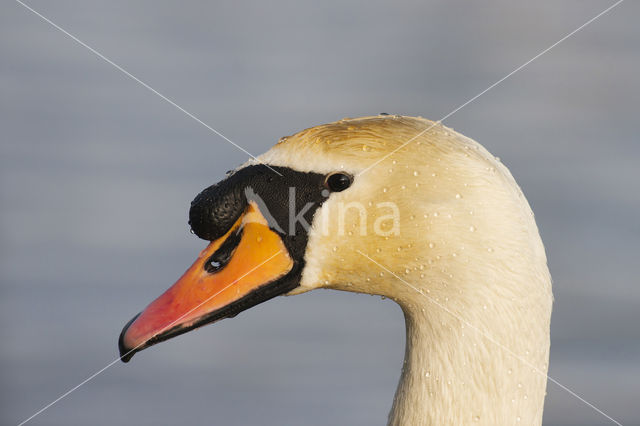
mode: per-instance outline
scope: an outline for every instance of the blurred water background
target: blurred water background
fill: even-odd
[[[191,262],[204,243],[188,232],[187,211],[192,197],[248,156],[130,79],[15,2],[0,5],[0,424],[16,424],[117,357],[116,336],[125,322],[174,281]],[[388,112],[438,119],[613,3],[599,0],[523,2],[403,1],[94,2],[33,0],[31,6],[256,155],[268,149],[280,137],[329,120]],[[546,247],[555,287],[550,375],[625,425],[640,424],[640,351],[638,258],[640,254],[640,144],[637,125],[640,106],[640,3],[628,0],[444,122],[481,143],[508,165],[533,206]],[[387,299],[319,290],[296,297],[278,298],[216,325],[193,332],[137,355],[129,365],[118,363],[32,421],[32,425],[249,425],[383,425],[389,410],[402,363],[405,327],[400,309]],[[545,425],[608,425],[604,417],[550,382],[545,410]]]

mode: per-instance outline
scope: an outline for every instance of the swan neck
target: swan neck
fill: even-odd
[[[545,392],[548,349],[535,358],[528,350],[516,345],[514,350],[530,357],[522,362],[506,351],[496,346],[479,333],[466,327],[456,318],[447,318],[433,306],[413,306],[403,306],[406,326],[406,345],[403,369],[389,418],[389,425],[419,425],[466,424],[476,425],[515,424],[538,425],[542,423],[542,412]]]

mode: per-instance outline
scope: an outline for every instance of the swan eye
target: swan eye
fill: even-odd
[[[335,192],[340,192],[348,188],[352,183],[353,179],[351,175],[343,173],[337,172],[328,175],[325,181],[325,185],[330,191]]]

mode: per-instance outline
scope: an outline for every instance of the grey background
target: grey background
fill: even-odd
[[[117,357],[116,336],[125,322],[174,281],[193,260],[204,243],[189,233],[185,217],[194,195],[248,157],[13,1],[0,5],[0,251],[0,424],[16,424]],[[476,2],[449,1],[287,2],[49,2],[32,0],[30,5],[256,155],[266,150],[281,136],[327,121],[385,111],[438,119],[610,5],[610,1]],[[550,375],[624,424],[640,424],[640,354],[638,258],[640,251],[640,147],[637,128],[640,103],[640,4],[629,0],[447,120],[446,124],[479,141],[508,165],[532,204],[546,245],[555,288]],[[183,336],[137,355],[130,365],[118,363],[32,421],[33,425],[281,424],[384,424],[400,371],[405,338],[401,310],[389,300],[321,290],[302,296],[276,299],[216,325]],[[607,419],[550,382],[544,421],[549,425],[607,424]]]

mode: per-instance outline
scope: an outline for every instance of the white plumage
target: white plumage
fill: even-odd
[[[391,425],[541,424],[549,350],[549,326],[552,302],[551,283],[544,250],[530,207],[506,167],[478,143],[434,122],[419,118],[392,116],[379,116],[344,120],[308,129],[285,139],[257,159],[267,164],[323,173],[342,169],[356,176],[352,187],[326,201],[315,216],[305,257],[306,263],[298,293],[317,288],[326,288],[381,295],[391,298],[401,306],[406,319],[407,335],[405,361],[389,420]],[[375,233],[376,219],[390,212],[378,206],[385,202],[397,206],[400,217],[396,224],[381,220]],[[356,206],[365,206],[367,231],[362,232],[362,210]],[[370,169],[366,169],[400,146],[399,150]],[[402,145],[420,133],[410,144]]]

